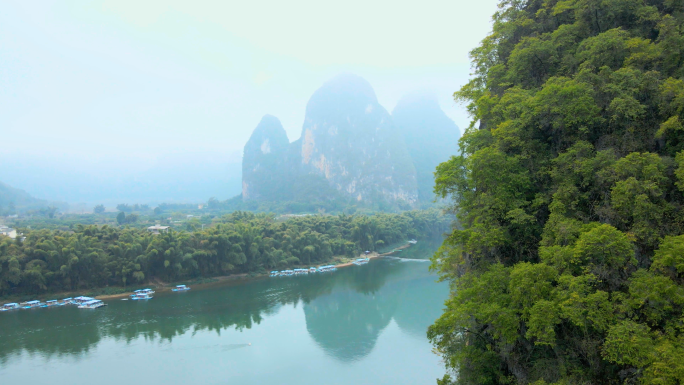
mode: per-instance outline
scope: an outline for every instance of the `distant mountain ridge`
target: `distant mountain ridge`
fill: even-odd
[[[13,215],[16,212],[40,208],[48,206],[49,202],[47,201],[35,198],[22,189],[12,187],[4,183],[0,182],[0,212],[6,212]]]
[[[429,95],[413,94],[401,99],[392,112],[392,117],[399,132],[402,136],[414,165],[416,169],[419,200],[423,202],[431,201],[436,197],[433,191],[434,185],[434,172],[436,167],[458,153],[458,140],[460,136],[459,127],[444,113],[435,99]]]
[[[269,115],[264,116],[245,146],[243,158],[242,201],[310,201],[337,200],[364,205],[380,204],[384,207],[405,209],[417,207],[422,202],[432,200],[430,180],[435,167],[455,153],[459,132],[454,123],[446,117],[435,101],[425,103],[421,98],[415,104],[410,100],[400,103],[395,111],[397,118],[393,118],[379,103],[371,85],[359,76],[345,74],[330,80],[314,93],[307,104],[305,118],[300,138],[290,144],[279,119]],[[425,128],[425,124],[436,125]]]

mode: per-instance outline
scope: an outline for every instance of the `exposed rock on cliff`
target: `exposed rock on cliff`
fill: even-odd
[[[307,106],[301,138],[288,145],[286,133],[277,119],[268,115],[263,118],[245,147],[243,163],[243,200],[282,201],[311,201],[334,200],[375,206],[380,209],[414,207],[418,200],[416,170],[408,150],[390,115],[378,102],[372,87],[362,78],[352,75],[341,75],[326,83],[312,95]]]
[[[401,99],[393,111],[392,116],[394,122],[405,143],[416,170],[419,200],[423,202],[431,202],[434,198],[434,171],[438,164],[447,160],[453,155],[458,154],[458,140],[461,134],[459,129],[453,121],[443,112],[435,99],[427,95],[413,94]]]
[[[324,176],[335,189],[351,196],[359,201],[376,201],[380,199],[391,201],[402,201],[411,205],[417,201],[417,190],[415,169],[405,145],[396,131],[390,115],[378,102],[372,87],[362,78],[352,75],[341,75],[328,82],[315,92],[308,103],[301,136],[301,173]]]

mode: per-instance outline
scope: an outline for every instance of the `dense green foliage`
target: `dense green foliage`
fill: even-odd
[[[440,383],[483,384],[531,383],[594,384],[629,383],[676,384],[684,382],[684,125],[684,3],[680,0],[531,0],[502,2],[494,20],[493,32],[472,53],[476,76],[455,95],[466,103],[475,120],[460,142],[462,154],[437,167],[437,192],[454,198],[453,209],[462,227],[452,232],[434,262],[444,277],[452,281],[454,293],[444,314],[428,332],[452,372]]]
[[[74,231],[44,230],[27,230],[24,242],[0,236],[0,295],[15,294],[36,294],[53,291],[73,291],[113,285],[127,285],[146,282],[153,278],[169,281],[228,274],[262,272],[266,269],[278,269],[298,265],[308,266],[327,262],[334,256],[356,257],[362,250],[373,250],[387,244],[446,231],[449,221],[436,210],[407,212],[402,214],[379,214],[371,216],[305,216],[277,222],[271,215],[236,212],[225,216],[211,227],[195,232],[175,231],[155,235],[143,229],[75,225]]]

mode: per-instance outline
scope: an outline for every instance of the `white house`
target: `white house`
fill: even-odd
[[[155,234],[159,234],[161,232],[167,232],[169,228],[169,226],[165,226],[155,225],[147,228],[147,230]]]
[[[0,226],[0,235],[8,236],[9,238],[14,239],[18,236],[17,235],[16,229],[10,228],[6,226]]]

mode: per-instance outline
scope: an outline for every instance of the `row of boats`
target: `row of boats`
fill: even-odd
[[[287,276],[300,275],[316,273],[330,272],[338,269],[333,265],[326,265],[324,266],[315,267],[311,267],[308,269],[301,269],[303,268],[288,270],[278,271],[274,271],[270,272],[270,276],[272,277]]]
[[[20,303],[7,303],[1,306],[0,307],[0,312],[23,309],[30,309],[56,307],[68,305],[75,305],[79,308],[86,309],[94,309],[108,305],[101,300],[90,297],[82,296],[72,298],[67,298],[60,300],[50,300],[43,302],[36,300],[28,301]],[[147,300],[153,298],[152,296],[155,292],[151,289],[145,289],[137,290],[129,296],[133,300]],[[177,285],[172,291],[177,292],[190,290],[190,288],[185,285]]]
[[[156,292],[151,289],[147,288],[145,289],[135,290],[130,296],[130,300],[148,300],[153,298],[152,294]],[[179,292],[191,290],[189,286],[183,285],[178,285],[171,290],[174,292]]]
[[[336,271],[337,267],[334,265],[325,265],[323,266],[315,267],[311,267],[307,269],[303,268],[279,271],[270,271],[270,277],[290,276],[317,273]],[[370,260],[370,258],[359,258],[351,262],[356,265],[360,265],[367,264]]]
[[[44,302],[36,300],[28,301],[20,303],[8,303],[1,306],[0,311],[6,311],[24,309],[30,309],[54,307],[69,305],[75,305],[79,308],[92,309],[98,308],[106,305],[103,301],[95,299],[91,297],[80,296],[73,298],[67,298],[60,300],[51,300]]]

